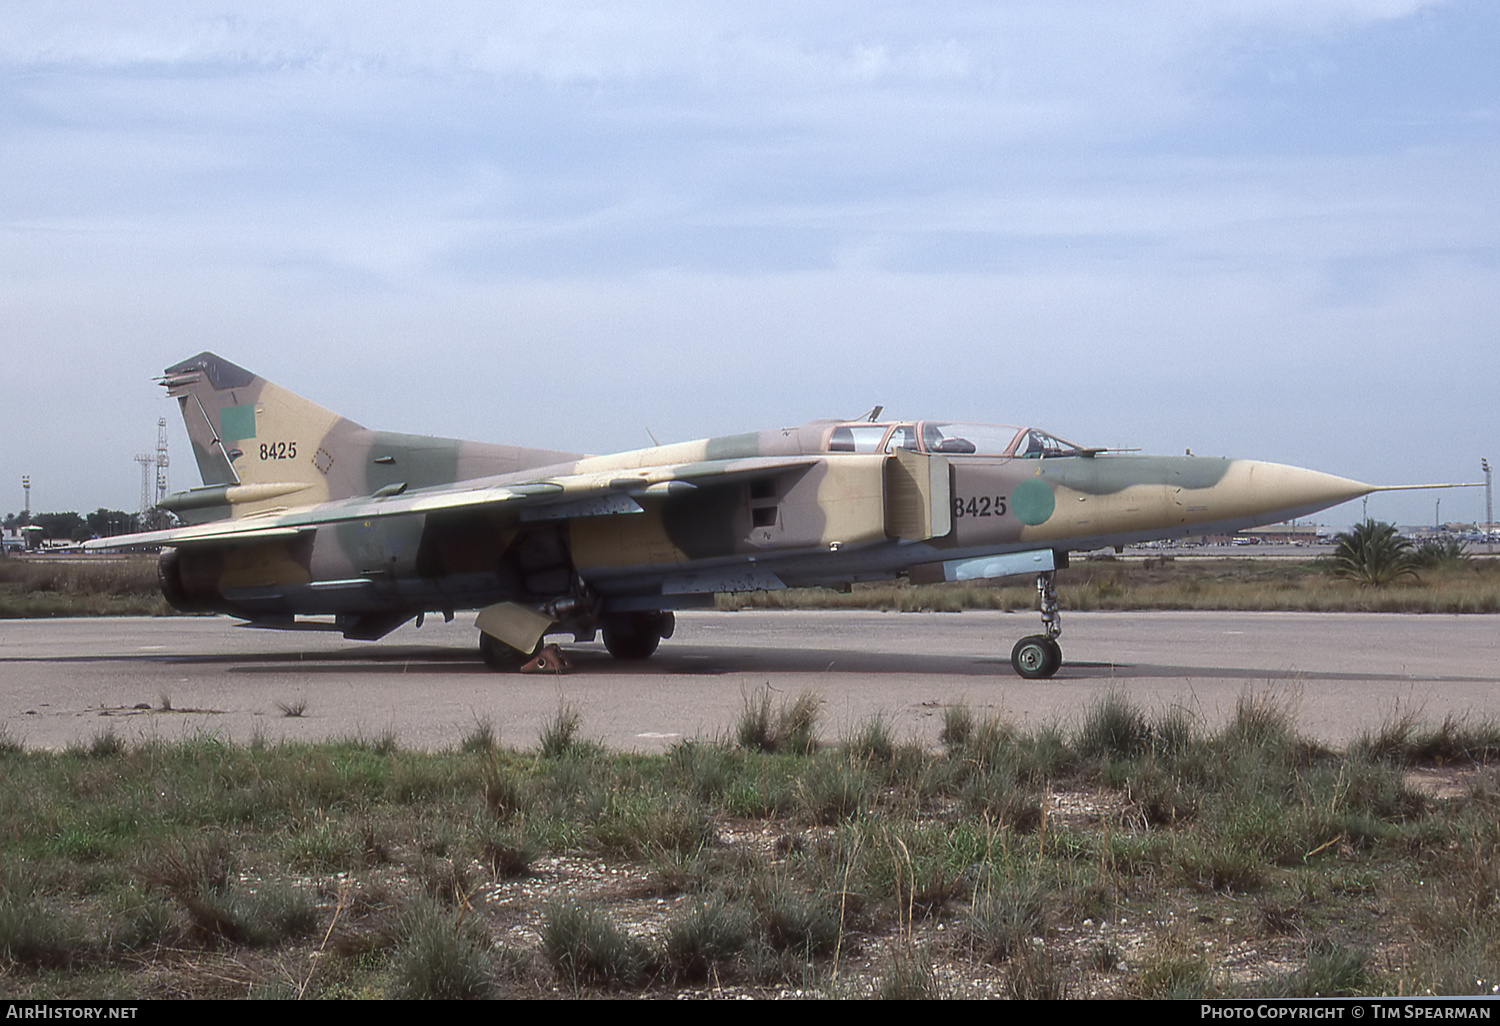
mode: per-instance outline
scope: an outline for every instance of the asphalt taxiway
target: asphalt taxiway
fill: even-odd
[[[1396,614],[1155,612],[1065,614],[1064,667],[1051,681],[1023,681],[1009,667],[1011,644],[1037,628],[1036,614],[821,612],[679,613],[677,634],[644,664],[615,662],[597,644],[565,645],[577,668],[567,676],[495,674],[478,662],[472,618],[402,628],[378,643],[347,642],[333,633],[244,629],[228,618],[121,618],[0,622],[0,721],[12,737],[34,747],[61,747],[111,729],[127,740],[206,734],[235,741],[394,735],[401,745],[433,749],[454,746],[479,723],[492,724],[503,744],[526,749],[563,703],[579,711],[584,736],[619,749],[660,750],[683,738],[728,736],[750,693],[769,686],[776,701],[811,690],[823,700],[822,734],[835,739],[871,715],[882,714],[898,735],[936,743],[944,706],[960,703],[1025,724],[1074,721],[1092,700],[1114,688],[1150,712],[1180,705],[1213,725],[1229,714],[1246,690],[1288,702],[1302,731],[1336,747],[1398,712],[1414,711],[1435,724],[1447,715],[1500,718],[1500,617]]]

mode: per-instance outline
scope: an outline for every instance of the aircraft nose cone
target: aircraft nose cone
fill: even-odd
[[[1375,490],[1374,486],[1350,479],[1294,466],[1254,461],[1237,461],[1226,483],[1232,491],[1241,493],[1247,512],[1278,514],[1278,520],[1315,512],[1370,493]]]

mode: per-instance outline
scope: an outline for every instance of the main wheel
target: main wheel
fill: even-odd
[[[536,652],[526,653],[480,630],[479,635],[479,649],[481,657],[487,666],[494,670],[502,672],[514,672],[535,656]]]
[[[1014,645],[1011,657],[1013,667],[1018,675],[1027,679],[1046,679],[1054,675],[1061,666],[1062,656],[1060,645],[1054,640],[1043,635],[1031,635],[1023,638]]]
[[[603,632],[603,642],[608,652],[616,659],[635,661],[648,659],[657,649],[661,640],[659,635],[653,633],[620,635],[606,628]]]
[[[645,660],[655,653],[662,638],[671,636],[676,621],[671,612],[638,612],[608,617],[602,625],[603,642],[610,654],[617,659],[635,661]]]

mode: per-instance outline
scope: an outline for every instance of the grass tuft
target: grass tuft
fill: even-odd
[[[889,719],[883,713],[876,713],[860,723],[853,736],[846,740],[842,746],[851,758],[868,762],[887,764],[892,762],[898,749]]]
[[[950,996],[935,972],[928,951],[900,951],[877,982],[873,996],[877,1000],[896,1001],[944,1000]]]
[[[1033,938],[1040,934],[1044,921],[1046,888],[1038,881],[1030,879],[993,881],[976,894],[963,928],[970,952],[977,961],[1000,962],[1015,954]]]
[[[112,727],[97,732],[93,735],[83,753],[89,759],[98,760],[115,758],[123,754],[126,748],[125,742]]]
[[[773,712],[771,689],[764,685],[744,697],[744,709],[734,731],[736,739],[743,748],[772,753],[810,754],[818,745],[817,730],[821,701],[813,692],[804,691],[790,703],[784,701]]]
[[[579,752],[578,732],[581,725],[581,715],[575,707],[560,703],[554,716],[544,723],[539,738],[540,753],[546,758],[557,759]]]
[[[968,745],[974,733],[975,723],[973,711],[965,704],[945,706],[943,712],[943,725],[939,734],[939,740],[950,752],[956,749],[962,749]]]
[[[81,927],[69,916],[60,916],[47,906],[32,880],[10,869],[0,879],[0,963],[13,963],[40,968],[65,968],[82,954],[86,942]]]
[[[460,743],[460,751],[471,754],[486,754],[495,750],[499,743],[499,734],[490,718],[476,719],[473,727],[462,736]]]
[[[1053,955],[1039,938],[1021,943],[1011,956],[1009,970],[1006,979],[1006,993],[1012,1000],[1029,1001],[1064,1001],[1070,996],[1067,982],[1057,968]]]
[[[403,917],[392,962],[393,972],[391,996],[399,999],[436,1000],[482,999],[491,996],[496,988],[490,956],[490,944],[472,920],[435,905],[423,903]]]
[[[1152,734],[1145,715],[1120,692],[1112,690],[1090,704],[1085,713],[1075,744],[1077,750],[1083,757],[1105,757],[1131,758],[1145,751],[1150,745]]]
[[[621,929],[602,913],[570,900],[550,904],[545,914],[541,932],[543,949],[552,965],[575,989],[584,984],[607,986],[635,986],[643,982],[654,967],[654,959],[644,944]]]
[[[1305,967],[1281,979],[1275,989],[1284,989],[1284,996],[1291,998],[1355,997],[1370,993],[1372,980],[1368,970],[1369,952],[1325,937],[1310,943]]]
[[[1227,741],[1254,748],[1264,748],[1270,746],[1293,747],[1300,742],[1294,726],[1293,707],[1295,698],[1288,694],[1280,694],[1267,690],[1259,692],[1246,691],[1238,698],[1234,716],[1224,729],[1222,737]]]
[[[698,982],[714,977],[723,977],[731,964],[745,949],[752,939],[751,921],[745,910],[720,898],[715,898],[695,904],[693,910],[669,923],[664,940],[664,963],[668,971],[679,980]]]
[[[804,958],[829,954],[837,947],[843,935],[842,915],[837,895],[827,892],[808,893],[784,878],[758,884],[755,890],[754,903],[757,916],[757,927],[764,941],[775,951],[795,953]]]

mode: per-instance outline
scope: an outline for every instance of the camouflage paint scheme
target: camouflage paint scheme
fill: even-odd
[[[171,496],[164,505],[187,526],[98,543],[99,547],[162,545],[163,592],[178,609],[227,613],[270,625],[289,625],[297,615],[331,615],[348,638],[375,638],[426,612],[480,609],[481,644],[492,657],[499,641],[528,653],[547,632],[589,637],[600,627],[615,654],[641,659],[672,629],[670,610],[709,603],[714,593],[883,579],[959,579],[1051,570],[1069,550],[1242,529],[1308,514],[1375,490],[1355,481],[1283,465],[1242,460],[1130,455],[1077,447],[1034,429],[928,421],[878,423],[829,421],[597,456],[371,431],[209,353],[167,368],[162,382],[181,409],[205,486]]]

